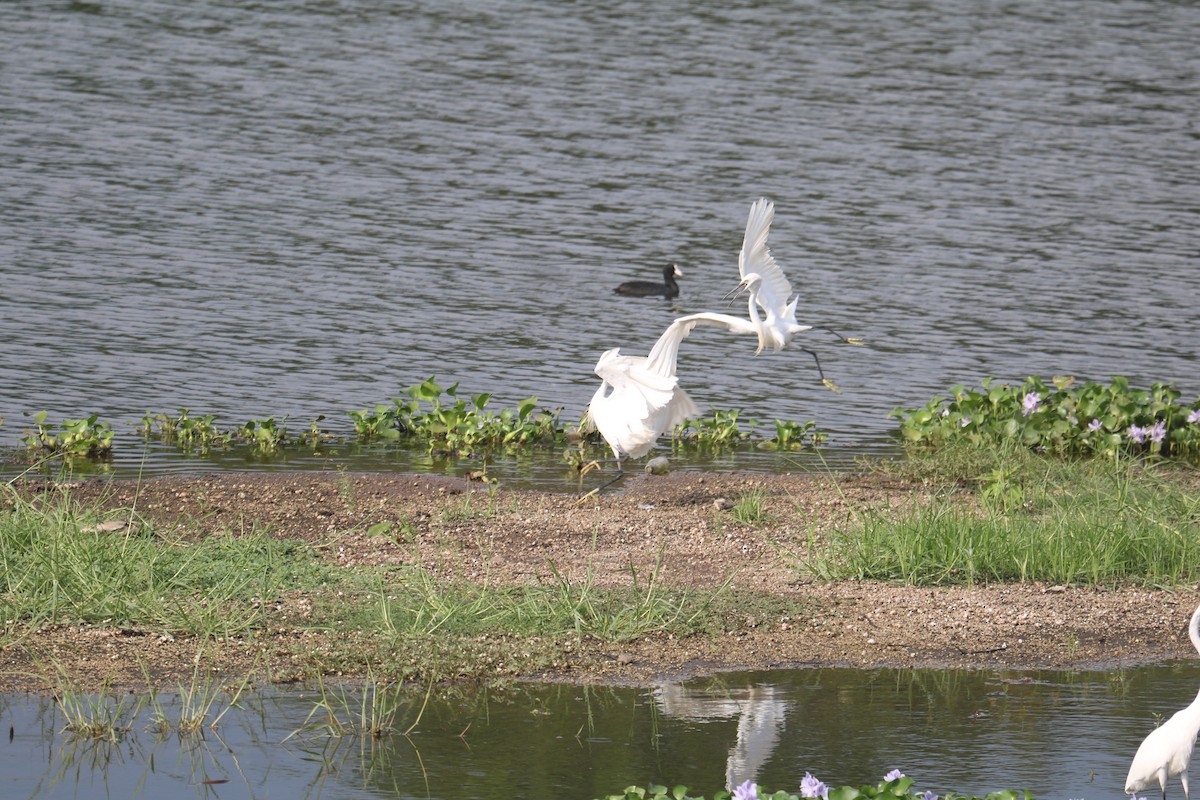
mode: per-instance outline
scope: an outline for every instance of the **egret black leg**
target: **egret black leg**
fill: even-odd
[[[624,477],[624,472],[622,462],[618,461],[618,471],[615,476],[600,486],[593,490],[593,492],[598,493],[610,486]]]
[[[824,384],[826,380],[819,358],[816,352],[805,348],[798,348],[803,352],[807,353],[813,357],[821,380]]]
[[[836,383],[826,378],[822,369],[819,358],[816,352],[805,348],[798,348],[802,351],[807,353],[813,357],[822,383],[825,386],[835,393],[841,393]]]
[[[820,326],[818,329],[827,331],[844,343],[850,344],[855,346],[859,346],[863,345],[863,340],[858,337],[846,337],[830,327],[824,326]]]
[[[617,474],[613,477],[599,486],[580,496],[579,501],[596,494],[597,494],[619,480],[624,477],[623,463],[623,459],[611,459],[595,460],[591,462],[581,471],[580,480],[580,492],[582,492],[582,483],[584,472],[594,466],[598,468],[601,461],[608,462],[615,461],[618,467]]]

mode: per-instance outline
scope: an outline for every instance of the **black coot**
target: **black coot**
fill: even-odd
[[[679,296],[679,288],[675,278],[682,277],[682,273],[675,264],[670,264],[663,268],[664,283],[658,283],[647,281],[629,281],[621,284],[615,289],[616,293],[627,296],[650,297],[656,296],[670,298]]]

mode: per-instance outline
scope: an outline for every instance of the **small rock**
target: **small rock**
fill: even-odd
[[[81,528],[81,532],[88,533],[109,533],[119,531],[125,529],[129,522],[125,520],[112,520]]]
[[[714,508],[720,511],[726,511],[732,509],[735,505],[734,501],[728,499],[723,497],[719,497],[714,500],[713,503]]]
[[[669,460],[664,455],[650,459],[646,464],[645,469],[645,473],[657,475],[667,474],[670,470]]]

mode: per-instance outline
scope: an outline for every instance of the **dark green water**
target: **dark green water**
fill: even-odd
[[[684,783],[706,794],[745,779],[795,792],[806,771],[832,784],[874,782],[896,767],[915,779],[918,790],[982,793],[1004,787],[1026,787],[1043,800],[1120,797],[1125,773],[1140,741],[1156,724],[1154,714],[1168,715],[1192,700],[1200,678],[1198,664],[1182,663],[1108,672],[993,672],[830,669],[741,673],[647,689],[531,685],[505,689],[458,691],[432,698],[422,714],[423,693],[418,690],[397,718],[397,727],[415,729],[378,740],[293,733],[303,727],[318,696],[311,692],[273,690],[246,696],[215,730],[188,737],[148,733],[149,711],[142,711],[116,744],[77,740],[61,731],[65,719],[51,700],[17,695],[0,696],[0,730],[12,729],[11,741],[0,741],[0,793],[7,798],[128,797],[301,798],[591,798],[646,782]],[[178,714],[178,698],[162,697],[168,718]],[[348,704],[356,711],[360,696],[352,691]]]

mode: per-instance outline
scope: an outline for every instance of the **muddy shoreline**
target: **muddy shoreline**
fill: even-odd
[[[1105,668],[1194,656],[1184,628],[1198,598],[1195,586],[1168,590],[1128,587],[1109,589],[1031,584],[921,588],[869,582],[815,580],[804,568],[805,555],[828,531],[867,509],[884,512],[913,501],[924,488],[874,474],[830,476],[687,473],[630,476],[620,489],[580,502],[572,495],[490,488],[476,482],[427,476],[309,472],[168,477],[133,482],[94,480],[68,486],[73,499],[107,508],[131,508],[155,526],[195,537],[230,535],[256,527],[276,537],[308,541],[331,563],[352,569],[418,561],[434,572],[502,585],[561,577],[614,585],[656,571],[665,585],[680,590],[719,588],[746,600],[746,615],[720,634],[675,638],[658,634],[622,643],[583,639],[517,645],[546,651],[544,658],[503,658],[468,679],[530,679],[637,684],[727,670],[809,666],[974,668],[982,669]],[[56,626],[12,635],[0,652],[0,691],[55,691],[55,676],[67,675],[74,686],[143,688],[149,683],[186,683],[200,668],[232,681],[251,672],[273,682],[313,677],[304,654],[329,645],[320,634],[284,626],[221,642],[102,625]],[[763,512],[755,522],[738,522],[728,506],[748,492],[759,498]],[[765,592],[782,601],[787,613],[759,614],[753,601]],[[379,523],[388,523],[404,537],[368,535]],[[49,488],[30,484],[20,490],[30,496]]]

